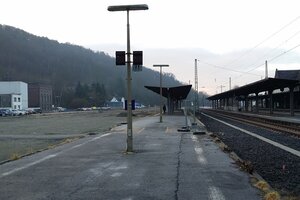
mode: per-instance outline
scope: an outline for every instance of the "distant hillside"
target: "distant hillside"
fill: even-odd
[[[97,104],[102,104],[107,100],[115,96],[119,98],[126,95],[126,74],[125,67],[120,66],[116,67],[114,58],[102,52],[96,52],[79,46],[66,43],[62,44],[44,37],[39,37],[13,27],[4,25],[0,25],[0,80],[23,81],[29,83],[34,82],[50,84],[54,88],[53,97],[60,97],[60,105],[68,107],[85,106]],[[159,104],[159,96],[145,89],[144,85],[159,85],[159,73],[144,67],[142,72],[133,72],[133,96],[137,101],[147,104]],[[163,78],[165,84],[169,86],[177,86],[182,84],[171,74],[165,74]]]

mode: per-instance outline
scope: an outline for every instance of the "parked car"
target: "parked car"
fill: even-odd
[[[25,109],[26,113],[29,114],[33,114],[42,113],[41,109],[39,108],[29,108]]]
[[[7,109],[0,109],[0,116],[11,116],[12,114],[11,110]]]
[[[56,110],[59,112],[65,112],[66,110],[66,108],[60,107],[56,107]]]
[[[20,110],[12,109],[11,112],[12,110],[12,115],[15,116],[17,116],[26,115],[26,111],[24,110]]]
[[[6,109],[0,109],[0,116],[7,116],[7,112]]]

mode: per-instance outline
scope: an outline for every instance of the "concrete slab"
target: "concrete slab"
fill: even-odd
[[[159,123],[159,117],[146,117],[134,122],[133,126],[135,154],[125,154],[126,140],[126,125],[115,128],[106,134],[87,137],[65,145],[8,163],[0,165],[0,199],[112,199],[204,199],[219,200],[228,199],[232,200],[239,199],[250,200],[261,199],[260,192],[250,185],[248,175],[238,169],[228,155],[222,152],[207,135],[194,135],[190,132],[178,132],[177,129],[185,125],[185,118],[181,116],[163,116],[163,123]]]

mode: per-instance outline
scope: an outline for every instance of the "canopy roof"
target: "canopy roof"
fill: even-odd
[[[300,80],[300,70],[277,70],[276,68],[275,77],[276,78],[284,79],[295,80]]]
[[[300,82],[297,80],[282,79],[276,78],[267,78],[262,80],[237,88],[221,93],[211,96],[206,99],[210,100],[214,100],[223,99],[228,97],[246,95],[244,96],[254,93],[259,93],[265,91],[272,91],[278,89],[282,89],[288,87],[293,87]]]
[[[192,86],[193,85],[183,85],[185,86],[171,87],[162,87],[162,96],[168,98],[168,97],[173,100],[181,100],[186,99],[186,98],[189,93]],[[144,87],[158,94],[160,94],[160,87],[152,86],[146,86]]]

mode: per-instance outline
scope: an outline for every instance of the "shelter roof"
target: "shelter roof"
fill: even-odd
[[[173,100],[181,100],[186,99],[186,98],[189,93],[191,89],[192,85],[183,85],[185,86],[169,87],[162,87],[162,96],[167,98],[169,97]],[[146,86],[144,87],[158,94],[160,94],[160,87],[154,86]]]
[[[276,78],[285,79],[296,80],[300,80],[300,70],[277,70],[276,68],[275,77]]]
[[[245,96],[254,93],[259,93],[264,91],[268,91],[272,90],[281,89],[294,86],[300,82],[296,80],[281,79],[277,78],[267,78],[262,80],[240,87],[221,93],[211,96],[206,99],[210,100],[214,100],[221,99],[229,97],[238,96]]]

